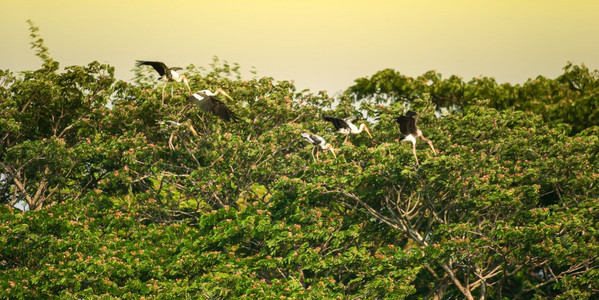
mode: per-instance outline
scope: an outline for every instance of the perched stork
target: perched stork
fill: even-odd
[[[320,136],[307,133],[302,133],[301,135],[304,140],[313,145],[314,145],[314,147],[312,151],[312,156],[314,160],[318,160],[318,151],[317,146],[319,146],[324,150],[322,151],[330,150],[333,154],[336,159],[335,148],[334,150],[330,143],[326,143],[325,139]],[[314,151],[316,148],[316,158],[314,158]]]
[[[220,88],[214,93],[208,90],[202,90],[195,93],[189,96],[187,100],[197,105],[201,110],[205,112],[209,112],[227,121],[237,121],[238,117],[227,107],[225,103],[215,97],[219,94],[222,94],[231,100],[235,101],[225,92]]]
[[[187,78],[185,75],[180,75],[177,71],[183,69],[179,67],[175,67],[169,68],[162,62],[152,61],[141,61],[137,60],[135,65],[138,67],[144,65],[148,65],[153,67],[159,74],[161,80],[166,81],[162,91],[162,100],[164,103],[165,95],[165,90],[167,82],[179,82],[183,81],[191,94],[191,90]],[[171,87],[171,97],[173,96],[172,93],[173,93],[172,86]]]
[[[358,127],[351,123],[353,121],[357,118],[353,118],[355,117],[343,119],[325,116],[322,116],[323,119],[332,123],[336,129],[338,133],[344,134],[346,136],[344,142],[345,143],[350,133],[353,134],[358,134],[365,130],[371,139],[372,137],[368,128],[365,123],[361,123]]]
[[[432,141],[424,137],[421,131],[417,128],[416,123],[418,116],[417,114],[411,111],[408,111],[405,116],[401,115],[393,120],[400,124],[400,131],[402,135],[400,142],[409,141],[412,143],[412,148],[415,159],[417,165],[419,165],[416,153],[416,139],[419,138],[425,141],[432,149],[434,154],[437,155],[434,147]]]
[[[169,126],[178,127],[183,125],[187,125],[188,127],[191,131],[194,136],[198,136],[198,135],[194,128],[191,124],[184,124],[175,121],[169,120],[168,120],[164,122],[161,121],[157,123],[160,125],[166,125],[168,124]],[[168,144],[169,144],[169,148],[173,149],[174,150],[175,148],[172,142],[173,141],[174,133],[176,132],[172,132],[170,136]]]

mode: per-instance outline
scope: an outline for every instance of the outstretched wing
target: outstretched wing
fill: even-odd
[[[350,129],[350,127],[346,121],[342,119],[338,118],[331,117],[325,116],[323,114],[322,119],[323,119],[332,123],[337,130],[344,129]]]
[[[139,61],[139,59],[136,63],[136,66],[148,65],[153,67],[159,74],[160,76],[164,76],[168,71],[168,67],[162,62],[152,61]]]
[[[402,115],[394,119],[400,126],[400,132],[405,135],[414,134],[418,133],[417,132],[416,125],[416,118]]]
[[[418,125],[416,125],[418,118],[418,114],[412,111],[408,111],[406,114],[406,116],[414,119],[414,129],[412,130],[416,131],[417,130],[416,127]]]
[[[238,119],[235,113],[228,108],[225,103],[218,99],[212,96],[202,97],[196,94],[192,94],[192,95],[188,97],[188,101],[190,101],[197,105],[202,111],[211,113],[221,118],[226,121],[237,121]]]

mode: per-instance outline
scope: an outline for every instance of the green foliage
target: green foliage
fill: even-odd
[[[48,49],[44,44],[44,40],[39,36],[38,31],[39,33],[39,28],[34,25],[33,21],[29,20],[26,22],[29,24],[30,36],[32,39],[31,44],[31,48],[35,50],[37,56],[41,59],[43,63],[42,67],[52,70],[58,70],[58,63],[56,62],[50,57]]]
[[[564,73],[555,79],[551,79],[541,76],[529,80],[522,84],[498,84],[494,78],[485,77],[475,78],[467,82],[459,77],[453,75],[446,79],[442,78],[441,74],[431,71],[415,78],[408,77],[390,69],[381,70],[370,77],[356,79],[354,85],[348,88],[346,94],[356,101],[361,101],[365,99],[379,103],[399,102],[405,105],[427,94],[431,95],[432,101],[439,111],[461,109],[480,104],[477,100],[490,100],[484,105],[500,110],[512,108],[541,115],[546,122],[552,124],[566,123],[572,126],[575,133],[590,127],[598,125],[599,115],[599,70],[592,71],[583,65],[578,66],[568,63],[564,68]]]
[[[468,299],[593,298],[599,294],[598,252],[599,179],[599,128],[546,116],[564,103],[508,102],[516,94],[531,98],[572,85],[580,97],[594,97],[595,79],[584,67],[568,66],[565,75],[555,80],[538,79],[517,88],[482,78],[466,84],[456,77],[445,79],[432,71],[414,80],[388,69],[375,75],[377,80],[359,79],[350,91],[360,97],[374,96],[381,101],[363,101],[360,109],[379,121],[371,125],[373,138],[353,134],[346,145],[319,116],[323,113],[342,117],[357,114],[349,93],[334,102],[326,93],[299,92],[291,82],[266,77],[240,80],[239,66],[215,59],[209,70],[191,65],[186,69],[193,90],[224,88],[235,100],[222,99],[241,119],[229,124],[187,103],[184,85],[174,85],[174,96],[162,101],[161,87],[156,88],[149,71],[136,70],[135,84],[114,80],[113,67],[93,62],[86,66],[71,66],[59,71],[31,24],[38,55],[45,61],[41,69],[17,74],[0,70],[0,264],[0,298],[151,298],[419,298]],[[436,155],[419,141],[417,150],[421,165],[416,167],[409,144],[399,143],[398,126],[391,120],[408,106],[419,113],[419,127],[440,152]],[[320,160],[312,160],[312,147],[300,139],[302,131],[321,134],[338,149],[336,160],[330,152],[320,153]],[[436,118],[432,107],[442,101],[462,106],[460,114],[446,111],[443,118]],[[26,202],[27,212],[14,208]]]

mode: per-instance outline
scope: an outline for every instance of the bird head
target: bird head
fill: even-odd
[[[230,95],[220,88],[218,88],[216,92],[213,92],[209,90],[201,90],[195,93],[203,97],[211,97],[219,95],[217,94],[221,94],[223,95],[232,101],[234,101],[232,97]]]
[[[372,136],[369,129],[365,123],[362,123],[361,127],[362,126],[363,126],[365,131],[366,131],[370,138],[372,139]]]
[[[214,96],[217,94],[212,92],[213,91],[207,90],[201,90],[195,93],[201,96],[201,97]]]
[[[332,152],[332,153],[335,158],[337,158],[335,151],[337,151],[337,150],[333,148],[331,144],[330,143],[325,145],[325,149],[327,149]]]
[[[192,125],[193,124],[188,124],[188,126],[194,136],[198,136],[198,134]]]
[[[219,94],[219,93],[224,95],[226,97],[232,101],[234,101],[232,97],[230,95],[220,88],[219,88],[216,93]]]

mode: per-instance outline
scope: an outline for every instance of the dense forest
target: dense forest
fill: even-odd
[[[499,83],[487,76],[466,81],[457,76],[445,78],[433,71],[413,78],[388,69],[355,81],[355,85],[334,99],[324,92],[298,91],[292,82],[265,77],[242,79],[239,66],[215,59],[211,66],[187,66],[184,71],[193,91],[223,89],[235,100],[219,97],[240,119],[231,123],[200,110],[186,99],[190,95],[184,85],[175,83],[162,102],[162,87],[151,68],[139,67],[132,82],[115,80],[113,67],[96,62],[62,68],[53,58],[31,22],[32,48],[43,63],[39,69],[16,73],[0,69],[0,298],[164,298],[223,299],[227,298],[456,299],[587,299],[599,296],[599,124],[599,72],[567,63],[563,74],[554,79],[539,76],[522,84]],[[436,155],[424,142],[417,142],[418,166],[409,143],[400,142],[399,126],[393,119],[409,110],[419,113],[418,126],[435,145]],[[350,135],[346,144],[330,123],[321,119],[321,115],[355,117],[368,124],[372,134]],[[303,131],[322,136],[337,149],[312,156],[313,146],[301,139]]]

